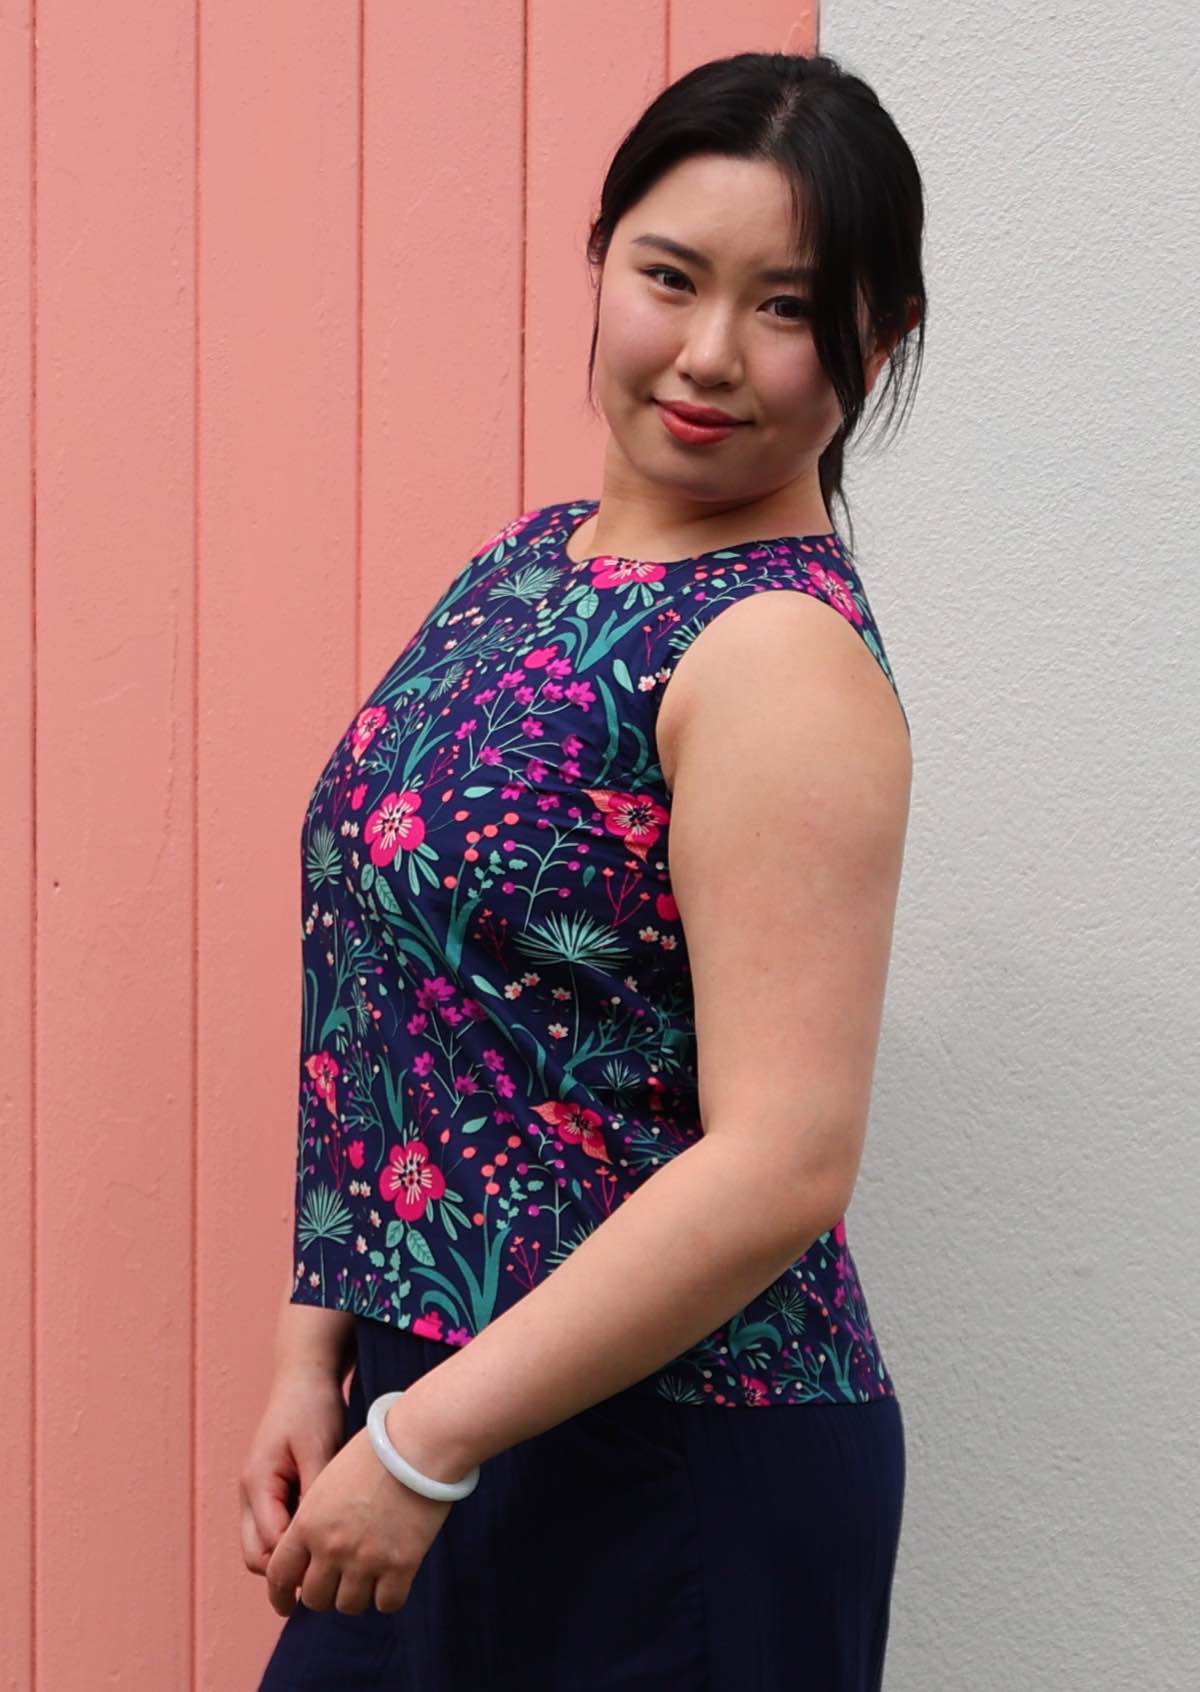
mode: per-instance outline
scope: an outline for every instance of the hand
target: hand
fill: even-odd
[[[245,1564],[254,1574],[264,1574],[270,1555],[289,1524],[295,1505],[335,1454],[344,1439],[346,1406],[339,1374],[334,1367],[297,1365],[277,1374],[239,1480],[242,1548]]]
[[[297,1590],[306,1608],[323,1612],[332,1607],[344,1614],[361,1614],[373,1604],[383,1613],[398,1611],[407,1601],[412,1582],[453,1504],[429,1499],[400,1482],[379,1460],[365,1427],[350,1439],[315,1480],[271,1556],[265,1570],[270,1600],[279,1615],[291,1615]],[[393,1415],[388,1416],[389,1434],[393,1429]],[[405,1450],[400,1436],[396,1448]]]

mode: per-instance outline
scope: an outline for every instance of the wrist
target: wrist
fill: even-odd
[[[438,1417],[436,1406],[421,1398],[418,1382],[404,1392],[404,1396],[391,1405],[385,1418],[385,1428],[396,1451],[423,1474],[438,1481],[457,1482],[465,1478],[474,1465],[474,1461],[455,1438],[444,1417]]]

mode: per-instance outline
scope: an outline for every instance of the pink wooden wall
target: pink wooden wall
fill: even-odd
[[[3,560],[0,750],[4,970],[0,973],[0,1265],[3,1271],[0,1689],[4,1692],[249,1692],[282,1623],[241,1557],[236,1478],[268,1385],[270,1339],[289,1266],[299,999],[299,824],[311,784],[340,728],[445,583],[486,535],[531,505],[599,492],[603,431],[584,404],[590,308],[583,243],[610,150],[656,90],[697,62],[747,48],[814,50],[818,8],[795,0],[440,0],[141,0],[0,0],[0,556]]]

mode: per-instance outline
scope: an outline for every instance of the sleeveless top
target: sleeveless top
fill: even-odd
[[[695,1033],[686,942],[667,872],[671,799],[656,753],[655,724],[662,693],[683,650],[721,610],[758,591],[802,591],[826,601],[856,629],[896,690],[882,641],[854,565],[836,534],[756,540],[668,563],[567,556],[566,540],[599,504],[589,498],[530,510],[491,537],[447,588],[349,724],[316,782],[301,833],[303,991],[291,1302],[339,1309],[459,1347],[544,1278],[656,1169],[701,1137]],[[869,1316],[842,1218],[742,1311],[630,1389],[693,1405],[852,1404],[896,1394]]]

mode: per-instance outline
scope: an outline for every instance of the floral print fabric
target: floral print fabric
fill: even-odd
[[[671,797],[656,755],[655,724],[664,689],[686,645],[726,607],[757,591],[800,591],[820,597],[851,622],[896,689],[879,632],[855,568],[836,534],[754,541],[665,565],[603,556],[574,563],[565,543],[598,504],[587,499],[528,511],[488,540],[445,591],[349,724],[316,783],[301,828],[303,984],[292,1302],[346,1310],[455,1347],[464,1344],[558,1266],[635,1188],[702,1134],[686,940],[667,874]],[[859,1402],[895,1394],[869,1315],[842,1219],[743,1311],[636,1387],[681,1403],[719,1406]]]

